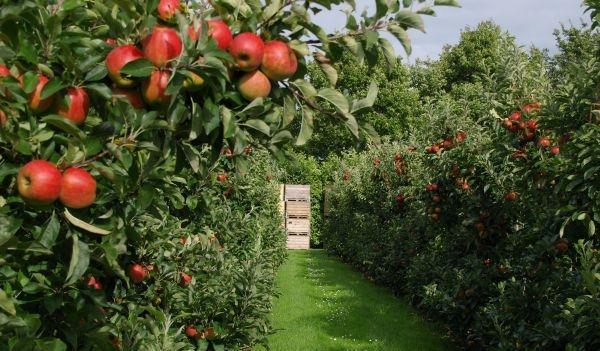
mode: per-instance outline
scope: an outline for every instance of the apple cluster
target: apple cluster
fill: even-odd
[[[510,116],[503,119],[501,124],[511,133],[519,133],[520,135],[519,140],[524,144],[535,141],[537,136],[538,122],[536,119],[523,120],[523,115],[530,115],[541,111],[541,104],[538,102],[528,104],[524,105],[520,111],[519,110],[512,112]],[[560,153],[560,146],[556,145],[552,145],[552,142],[550,138],[546,136],[540,136],[537,141],[537,145],[543,149],[550,149],[550,153],[555,156]],[[519,149],[513,154],[513,158],[526,157],[526,153],[523,149]]]
[[[28,106],[31,111],[36,114],[40,114],[49,111],[52,107],[55,112],[70,121],[78,125],[82,124],[87,117],[89,110],[90,103],[89,96],[83,87],[72,87],[68,88],[65,95],[58,98],[54,95],[42,99],[42,92],[44,88],[50,80],[48,77],[42,74],[38,74],[37,83],[34,90],[28,94]],[[0,65],[0,78],[12,76],[10,71],[5,65]],[[4,112],[0,110],[0,121],[3,125],[7,123],[7,118]],[[24,75],[20,74],[17,78],[23,88],[24,85]]]
[[[436,154],[441,152],[450,150],[456,146],[456,145],[465,141],[467,137],[466,132],[458,131],[455,136],[451,136],[446,138],[445,139],[426,148],[426,152],[430,154]]]
[[[106,56],[106,65],[109,76],[115,85],[114,93],[128,99],[134,107],[141,108],[144,101],[151,106],[159,106],[169,102],[170,96],[165,93],[172,74],[169,68],[170,64],[182,54],[184,45],[179,33],[168,25],[158,24],[141,42],[142,50],[131,44],[116,47]],[[230,68],[243,72],[236,85],[239,92],[248,102],[260,97],[268,97],[272,88],[271,81],[278,81],[286,79],[294,75],[299,67],[295,51],[286,43],[279,40],[272,40],[265,43],[259,35],[249,32],[241,32],[234,36],[228,25],[222,19],[214,18],[206,21],[208,36],[214,40],[220,50],[226,51],[232,56],[234,63]],[[141,94],[131,89],[137,82],[122,74],[121,70],[128,64],[142,58],[149,60],[157,69],[141,83]],[[158,17],[168,24],[182,8],[180,0],[161,0],[157,7]],[[204,84],[204,80],[198,74],[190,72],[184,83],[184,89],[197,90]],[[202,33],[202,28],[190,24],[187,33],[192,43],[197,41]],[[116,40],[110,39],[106,42],[114,45]],[[202,63],[202,57],[197,60]]]
[[[61,174],[56,165],[44,160],[33,160],[21,167],[17,176],[17,184],[19,193],[26,202],[36,205],[48,205],[59,199],[62,204],[70,208],[80,209],[85,208],[94,203],[96,196],[96,182],[93,176],[82,168],[75,167],[71,167],[67,169]]]

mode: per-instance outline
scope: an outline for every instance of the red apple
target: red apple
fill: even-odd
[[[193,326],[186,326],[185,329],[185,333],[188,337],[193,338],[198,338],[198,333],[197,329]]]
[[[219,19],[212,19],[207,21],[208,29],[209,33],[207,34],[217,42],[217,46],[222,50],[227,50],[233,40],[232,32],[227,24],[223,21]]]
[[[41,100],[41,94],[45,85],[50,81],[47,77],[39,73],[38,78],[38,82],[35,90],[28,95],[28,105],[32,112],[39,114],[45,111],[52,105],[54,100],[54,96],[47,97],[46,99]],[[23,76],[19,77],[19,79],[23,85]]]
[[[145,80],[142,84],[142,95],[144,99],[148,104],[153,105],[160,105],[165,104],[169,102],[171,96],[165,94],[169,81],[171,75],[170,71],[157,70],[152,73],[150,77]]]
[[[5,113],[4,111],[0,110],[0,127],[3,127],[7,125],[8,123],[8,118]]]
[[[258,35],[248,32],[244,32],[236,35],[229,47],[229,51],[235,61],[237,68],[243,71],[254,71],[260,66],[263,60],[265,46],[263,40]]]
[[[124,89],[117,87],[113,87],[113,96],[125,99],[127,99],[132,106],[137,109],[140,109],[144,107],[144,103],[141,95],[139,91],[133,90]]]
[[[550,147],[551,143],[550,139],[549,139],[546,137],[542,137],[538,142],[539,146],[546,148]]]
[[[293,76],[297,70],[298,66],[297,58],[295,53],[289,46],[289,45],[281,41],[275,40],[266,43],[264,47],[264,53],[262,61],[261,70],[269,78],[276,81],[282,80]]]
[[[1,65],[0,63],[0,78],[2,78],[10,76],[10,71],[5,65]]]
[[[461,143],[465,141],[467,137],[467,133],[462,131],[461,131],[456,134],[455,139],[457,143]]]
[[[559,154],[560,153],[560,149],[559,146],[553,146],[550,151],[551,151],[551,153],[555,156]]]
[[[183,44],[179,35],[174,29],[162,26],[155,26],[153,29],[151,34],[142,41],[144,56],[156,66],[161,68],[166,66],[171,60],[175,59],[181,55],[183,48]]]
[[[515,111],[510,115],[509,119],[512,121],[520,121],[521,117],[521,112],[519,111]]]
[[[180,276],[181,280],[180,282],[180,286],[184,287],[188,285],[191,282],[192,278],[193,277],[183,272],[180,272]]]
[[[64,98],[60,99],[57,113],[77,124],[82,124],[86,119],[89,109],[89,99],[88,95],[84,89],[80,87],[73,87],[68,89],[67,94]]]
[[[538,112],[541,110],[541,103],[537,102],[533,103],[531,103],[524,106],[523,107],[523,111],[528,114],[535,111]]]
[[[94,203],[96,196],[96,182],[92,175],[83,169],[74,167],[68,169],[63,173],[62,178],[60,195],[59,199],[65,206],[78,209],[87,207]]]
[[[217,175],[217,181],[221,183],[225,183],[227,181],[228,177],[227,173],[221,172]]]
[[[160,1],[157,7],[157,11],[159,16],[162,20],[169,21],[174,17],[175,13],[180,11],[181,5],[179,0],[160,0]]]
[[[518,194],[514,191],[509,191],[505,196],[505,200],[510,201],[514,201],[518,198]]]
[[[107,45],[112,46],[116,46],[118,42],[117,41],[116,39],[112,38],[106,38],[104,41]]]
[[[223,21],[219,19],[211,19],[207,21],[208,31],[208,36],[215,40],[219,49],[223,50],[227,50],[233,40],[233,36],[231,31],[228,25]],[[188,34],[191,40],[194,41],[198,40],[199,36],[201,33],[201,28],[196,29],[193,25],[188,28]]]
[[[242,96],[247,100],[251,101],[259,97],[266,97],[270,94],[271,88],[271,84],[268,78],[260,71],[256,70],[256,71],[245,73],[240,79],[238,83],[238,89]]]
[[[35,160],[29,162],[20,169],[17,178],[18,191],[23,199],[34,204],[49,204],[53,202],[59,197],[61,190],[61,174],[54,164],[43,160]]]
[[[537,124],[538,126],[537,120],[531,119],[526,122],[527,126],[527,128],[533,131],[535,131],[537,128]]]
[[[136,84],[134,80],[123,77],[120,72],[125,65],[133,61],[143,58],[143,53],[138,48],[133,45],[124,45],[113,49],[106,57],[106,64],[109,76],[116,85],[122,87],[130,87]]]
[[[86,284],[87,286],[92,288],[96,290],[102,290],[103,288],[103,286],[101,282],[94,277],[92,276],[90,276],[87,281]]]
[[[130,279],[135,283],[139,283],[143,282],[146,278],[148,274],[148,270],[146,268],[139,264],[136,263],[129,266],[128,269],[127,273]]]

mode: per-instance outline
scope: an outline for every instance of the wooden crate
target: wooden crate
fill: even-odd
[[[310,202],[310,185],[285,185],[285,202],[295,201],[299,201]]]
[[[294,201],[290,202],[286,202],[286,218],[309,218],[311,211],[311,207],[309,202],[301,202]]]
[[[288,231],[288,233],[309,233],[310,231],[310,220],[308,219],[301,219],[290,218],[286,219],[286,228]]]
[[[310,215],[311,211],[310,200],[310,185],[284,185],[282,201],[284,204],[282,211],[284,223],[287,233],[287,245],[288,249],[310,249]]]
[[[310,237],[307,235],[288,235],[287,240],[287,248],[290,249],[309,249],[310,245]]]

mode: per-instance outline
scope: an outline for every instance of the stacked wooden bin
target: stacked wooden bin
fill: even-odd
[[[290,249],[309,249],[310,245],[310,215],[311,211],[310,200],[310,185],[284,185],[283,195],[284,205],[284,214],[285,226],[287,233],[287,247]]]

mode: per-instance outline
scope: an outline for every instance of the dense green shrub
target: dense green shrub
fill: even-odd
[[[600,132],[595,104],[600,72],[594,57],[584,56],[577,61],[563,60],[551,70],[543,55],[537,51],[527,54],[509,41],[475,53],[474,57],[491,52],[493,70],[483,69],[469,79],[453,85],[447,94],[435,94],[420,123],[413,125],[409,136],[401,142],[387,143],[362,153],[350,152],[341,157],[330,194],[331,212],[321,234],[325,247],[360,268],[367,275],[406,295],[430,317],[447,325],[452,334],[468,348],[476,350],[593,350],[599,348],[598,325],[598,235],[596,228],[600,222]],[[503,123],[514,111],[521,111],[521,121],[537,120],[537,128],[510,132]],[[541,102],[541,111],[528,103]]]

